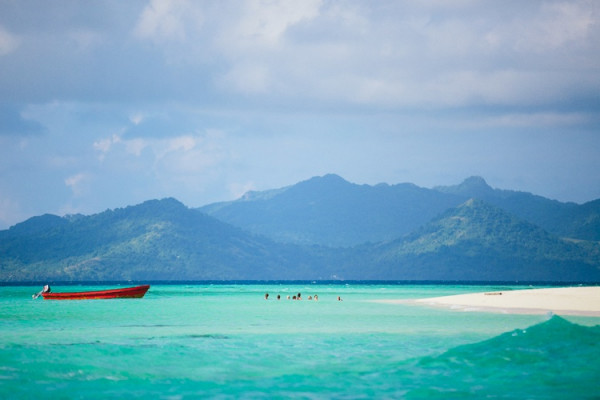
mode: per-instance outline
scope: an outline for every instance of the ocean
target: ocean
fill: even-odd
[[[143,299],[52,301],[30,298],[41,286],[0,286],[0,399],[96,399],[121,398],[186,399],[204,398],[399,399],[531,399],[600,399],[600,317],[506,314],[456,311],[407,303],[399,304],[380,303],[373,300],[413,299],[474,292],[518,289],[524,287],[507,285],[408,284],[268,282],[255,284],[225,283],[154,284]],[[54,286],[53,291],[75,291],[111,288],[119,285]],[[302,301],[286,299],[301,292]],[[320,300],[307,300],[316,294]]]

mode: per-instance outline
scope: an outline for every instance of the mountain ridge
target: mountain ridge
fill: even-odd
[[[600,241],[600,200],[578,205],[574,203],[563,203],[526,192],[491,188],[482,177],[472,176],[455,186],[438,186],[431,189],[419,187],[411,183],[367,185],[353,184],[336,175],[329,174],[322,177],[315,177],[275,191],[271,190],[268,197],[255,193],[234,201],[205,206],[198,209],[223,221],[257,234],[265,235],[273,240],[301,244],[316,244],[332,246],[352,246],[362,243],[390,240],[410,232],[449,208],[455,207],[471,198],[477,198],[499,207],[523,219],[540,226],[559,236],[585,240]],[[335,231],[331,227],[345,225],[345,230]]]
[[[273,240],[301,244],[314,244],[338,247],[351,246],[366,242],[375,242],[393,239],[414,229],[439,213],[459,202],[455,196],[442,194],[407,183],[391,185],[378,184],[374,186],[353,184],[334,174],[329,174],[322,177],[314,177],[287,188],[269,199],[256,201],[244,198],[220,205],[216,210],[209,205],[198,209],[223,221],[257,234],[265,235]],[[403,203],[404,207],[396,206]]]
[[[489,279],[511,281],[525,280],[529,281],[546,280],[560,276],[557,280],[574,281],[600,279],[600,257],[596,254],[591,254],[579,246],[559,238],[532,224],[516,217],[497,207],[477,199],[470,199],[457,207],[450,209],[424,226],[404,237],[391,242],[382,244],[376,256],[381,264],[396,266],[401,265],[410,266],[414,271],[407,271],[402,275],[402,279],[416,279],[423,275],[414,272],[426,269],[435,271],[433,278],[439,280],[467,280],[474,275],[483,280]]]
[[[393,224],[411,222],[414,228],[376,240],[363,240],[356,244],[332,247],[319,243],[299,243],[293,240],[277,240],[218,219],[197,209],[189,208],[174,198],[153,200],[88,216],[81,215],[60,217],[49,215],[34,217],[0,232],[0,281],[147,280],[294,280],[363,279],[386,280],[555,281],[600,282],[600,242],[580,238],[566,240],[555,233],[489,201],[474,197],[464,200],[464,195],[474,190],[500,202],[504,199],[539,200],[533,195],[490,188],[483,179],[471,179],[464,186],[450,190],[461,191],[462,195],[421,188],[412,184],[356,185],[332,174],[324,179],[317,177],[283,188],[237,201],[223,205],[219,209],[243,216],[258,209],[264,214],[258,218],[287,229],[290,234],[315,238],[346,234],[347,238],[362,238],[377,234],[382,227],[391,232],[400,232]],[[599,200],[575,209],[588,224],[575,225],[594,234]],[[288,213],[296,214],[289,225]]]
[[[295,277],[295,272],[306,269],[302,259],[286,259],[287,245],[275,245],[267,239],[246,234],[241,230],[197,211],[186,207],[175,199],[149,200],[139,205],[105,211],[62,224],[47,230],[31,230],[31,234],[23,236],[19,225],[0,233],[0,280],[7,281],[41,279],[64,280],[104,280],[169,279],[174,276],[179,279],[274,279],[279,273]],[[261,253],[276,252],[272,257],[263,257]]]

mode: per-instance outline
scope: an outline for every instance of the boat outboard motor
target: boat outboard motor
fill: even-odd
[[[32,295],[33,300],[34,299],[38,299],[37,298],[44,293],[48,293],[52,290],[51,289],[49,285],[46,285],[42,288],[44,289],[36,294]]]

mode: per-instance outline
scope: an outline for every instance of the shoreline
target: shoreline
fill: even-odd
[[[448,308],[452,310],[467,312],[489,312],[513,314],[548,314],[600,317],[600,286],[592,286],[588,287],[569,287],[514,290],[473,293],[421,299],[401,300],[376,300],[376,302],[391,304],[412,304]]]

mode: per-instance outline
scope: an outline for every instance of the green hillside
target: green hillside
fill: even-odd
[[[522,219],[537,225],[558,236],[586,240],[600,241],[600,199],[580,205],[573,203],[565,203],[549,199],[529,193],[509,190],[493,189],[480,177],[470,177],[460,184],[455,186],[433,188],[441,193],[455,195],[464,200],[471,198],[483,200],[515,215]]]
[[[595,242],[574,242],[562,239],[483,201],[471,199],[458,207],[450,210],[404,238],[378,246],[372,253],[374,264],[378,265],[378,274],[397,279],[478,280],[525,281],[600,281],[600,258],[598,254],[599,245]]]
[[[300,244],[316,244],[335,247],[356,245],[368,242],[377,242],[395,239],[414,230],[443,211],[461,203],[460,198],[408,184],[389,185],[381,184],[375,186],[351,184],[335,174],[310,179],[277,191],[270,191],[265,195],[255,193],[232,202],[209,205],[199,209],[223,221],[254,233],[264,235],[276,241]]]
[[[266,239],[253,236],[199,212],[188,208],[174,199],[148,201],[140,205],[73,219],[48,216],[31,219],[8,230],[0,232],[0,281],[56,280],[118,280],[157,279],[176,280],[199,279],[275,279],[285,275],[292,278],[311,274],[310,270],[312,263],[292,246],[277,244]]]
[[[253,193],[236,202],[216,204],[203,208],[225,219],[249,222],[254,232],[242,223],[237,227],[184,205],[175,199],[151,200],[139,205],[107,211],[90,216],[78,215],[62,217],[47,215],[35,217],[0,232],[0,282],[28,281],[139,280],[273,280],[315,279],[431,280],[600,282],[600,245],[598,241],[580,239],[575,235],[565,238],[493,203],[503,198],[515,206],[522,199],[522,213],[534,203],[567,209],[574,205],[549,201],[532,195],[489,188],[482,179],[470,179],[461,187],[436,190],[419,188],[413,185],[353,185],[333,174],[274,191]],[[596,201],[573,208],[580,214],[572,217],[570,230],[577,226],[580,232],[594,232],[598,217]],[[474,192],[491,200],[470,199],[453,206],[466,192]],[[260,235],[256,231],[268,231],[277,238]]]
[[[493,189],[481,177],[470,177],[459,185],[429,189],[406,183],[394,185],[381,184],[373,186],[353,184],[336,175],[326,175],[313,178],[288,187],[262,192],[251,192],[236,201],[207,205],[200,210],[223,221],[251,232],[269,237],[274,241],[301,244],[315,244],[337,247],[393,240],[413,231],[448,209],[455,207],[472,198],[483,200],[558,236],[586,240],[600,241],[600,200],[582,205],[563,203],[528,193],[508,190]]]

